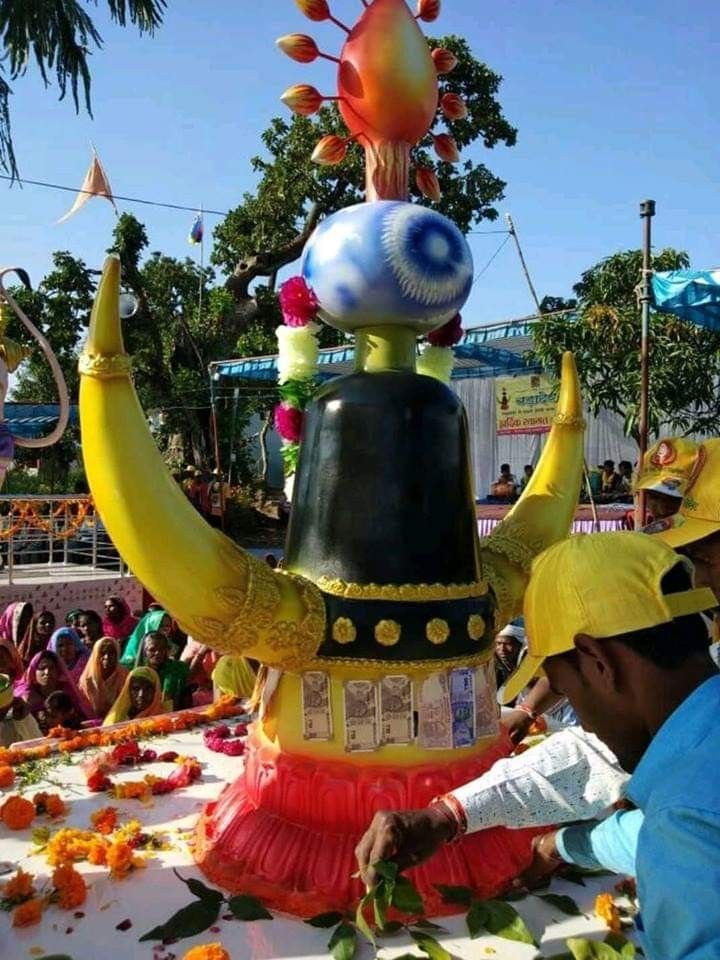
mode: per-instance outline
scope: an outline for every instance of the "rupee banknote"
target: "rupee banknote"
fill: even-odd
[[[492,659],[490,661],[477,667],[475,673],[475,695],[476,735],[479,738],[497,735],[499,720],[494,663]]]
[[[452,722],[452,732],[453,748],[472,746],[475,742],[475,697],[474,670],[467,668],[461,668],[450,671],[450,698]]]
[[[378,725],[377,686],[372,680],[349,680],[344,683],[345,741],[346,752],[373,751],[379,746]]]
[[[381,741],[385,744],[402,744],[412,742],[413,738],[413,713],[412,682],[409,676],[401,675],[393,675],[380,678],[380,689]]]
[[[327,673],[320,671],[309,671],[302,674],[302,688],[303,735],[306,740],[331,740],[333,731],[330,692],[330,680]]]
[[[420,745],[427,749],[451,749],[453,744],[448,678],[446,674],[434,674],[427,678],[421,683],[418,707],[419,715],[419,739]]]

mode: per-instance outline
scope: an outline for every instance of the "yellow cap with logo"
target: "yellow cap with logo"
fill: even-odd
[[[643,533],[652,534],[674,548],[678,547],[720,532],[720,439],[709,439],[699,445],[698,463],[687,483],[679,512],[673,516],[652,523],[643,529]]]
[[[635,491],[646,490],[678,498],[683,498],[688,484],[697,474],[702,462],[702,449],[700,444],[684,437],[661,438],[647,450],[643,467],[638,471],[633,486]]]
[[[528,642],[528,653],[502,691],[503,702],[512,701],[534,677],[541,673],[545,659],[572,650],[576,636],[583,634],[596,638],[610,638],[667,623],[678,617],[710,610],[718,604],[710,588],[694,588],[680,593],[664,594],[661,585],[662,577],[679,564],[686,565],[692,576],[692,564],[661,541],[636,532],[611,532],[576,536],[560,542],[541,554],[534,562],[524,600],[524,616]]]

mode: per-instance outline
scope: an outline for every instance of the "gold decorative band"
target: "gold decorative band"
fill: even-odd
[[[319,589],[326,593],[348,599],[402,601],[406,602],[456,600],[485,596],[488,591],[488,584],[485,580],[467,584],[365,584],[351,583],[338,579],[320,577],[317,582]]]
[[[581,416],[575,416],[566,413],[560,412],[553,418],[553,424],[580,431],[586,429],[586,420]]]
[[[130,375],[132,367],[131,358],[125,354],[119,354],[108,356],[83,353],[79,357],[78,367],[80,374],[103,379],[126,377]]]

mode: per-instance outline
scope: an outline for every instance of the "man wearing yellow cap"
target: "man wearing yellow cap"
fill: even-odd
[[[720,956],[720,912],[715,901],[720,884],[720,779],[715,772],[720,745],[720,678],[707,653],[707,629],[700,614],[716,606],[717,600],[709,588],[693,588],[690,564],[661,541],[636,533],[611,533],[572,538],[555,546],[536,559],[526,595],[524,612],[530,652],[506,686],[505,697],[512,697],[542,670],[555,690],[569,698],[586,730],[592,731],[618,756],[623,767],[633,774],[625,792],[646,817],[638,837],[636,870],[644,925],[645,951],[650,960],[701,960]],[[393,847],[396,859],[417,862],[464,828],[462,807],[452,795],[437,800],[431,819],[440,837],[432,848],[415,853],[402,849],[411,834],[400,833],[383,847],[376,830],[372,849],[358,849],[362,867]]]

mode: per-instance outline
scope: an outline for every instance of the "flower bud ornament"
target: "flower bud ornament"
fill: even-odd
[[[322,138],[317,144],[312,154],[311,158],[313,162],[323,165],[331,165],[339,163],[343,161],[347,153],[347,139],[335,135],[329,135]]]
[[[440,13],[441,5],[441,0],[418,0],[416,17],[426,22],[431,22],[437,19]]]
[[[436,48],[431,54],[438,75],[450,73],[457,65],[458,61],[456,56],[450,51],[442,48]]]
[[[296,0],[296,4],[304,15],[309,19],[313,21],[323,21],[330,18],[330,11],[326,0]]]
[[[439,202],[442,195],[438,179],[433,170],[425,166],[419,166],[416,171],[415,180],[417,188],[425,197],[435,202]]]
[[[447,134],[438,134],[433,137],[435,151],[438,157],[442,160],[449,163],[455,163],[459,161],[460,157],[456,142],[453,137]]]
[[[309,116],[317,112],[323,102],[324,98],[316,88],[307,84],[296,84],[287,89],[281,96],[281,101],[295,113],[302,116]]]
[[[277,39],[276,43],[280,50],[289,57],[297,62],[304,63],[310,63],[317,59],[320,54],[320,52],[314,39],[308,35],[296,33],[283,36]]]
[[[468,113],[467,105],[462,97],[454,93],[446,93],[441,99],[440,103],[443,113],[448,120],[457,120],[466,118]]]

